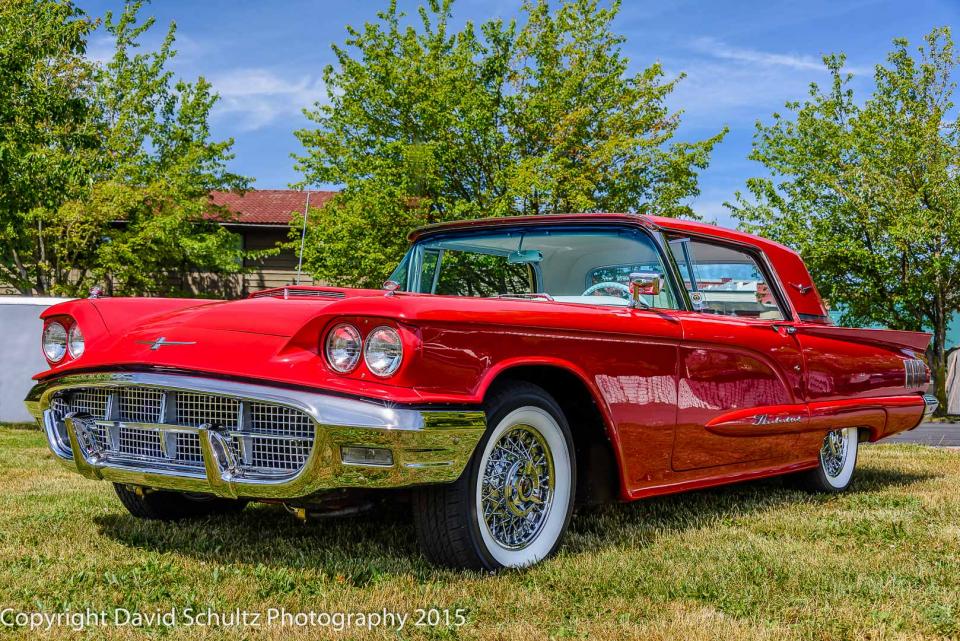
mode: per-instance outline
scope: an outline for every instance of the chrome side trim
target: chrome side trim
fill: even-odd
[[[164,489],[215,494],[220,496],[271,499],[299,498],[322,490],[351,487],[384,488],[451,482],[460,476],[487,426],[482,410],[442,411],[412,409],[313,392],[190,376],[150,373],[99,373],[72,375],[37,383],[24,402],[45,429],[50,449],[61,463],[89,478]],[[226,435],[205,425],[194,429],[200,437],[203,468],[130,460],[106,460],[96,449],[96,439],[87,437],[88,431],[101,422],[74,412],[64,422],[69,443],[62,442],[50,404],[55,392],[78,387],[125,387],[129,386],[153,388],[179,392],[195,392],[284,405],[306,413],[317,423],[314,446],[303,468],[291,477],[277,479],[243,476]],[[394,452],[393,466],[345,464],[340,459],[340,446],[389,448]],[[150,425],[163,431],[194,431],[178,425]]]

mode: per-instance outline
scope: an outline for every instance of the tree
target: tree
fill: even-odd
[[[842,314],[843,324],[880,324],[899,329],[932,331],[931,364],[941,408],[945,408],[945,341],[948,324],[960,308],[960,140],[953,100],[955,85],[950,79],[958,63],[949,29],[932,30],[914,57],[906,40],[896,39],[886,64],[876,66],[873,93],[859,104],[850,85],[852,76],[843,72],[844,56],[830,56],[823,59],[832,79],[828,88],[812,85],[807,101],[787,103],[791,118],[775,113],[771,125],[758,123],[751,158],[762,163],[771,175],[746,182],[750,198],[739,192],[731,208],[745,227],[794,247],[803,255],[822,293]]]
[[[126,294],[159,294],[182,290],[184,277],[191,271],[234,272],[241,270],[243,253],[235,237],[216,222],[227,213],[210,211],[209,191],[247,188],[247,180],[226,170],[232,141],[210,141],[209,114],[217,98],[203,77],[192,83],[175,81],[167,66],[174,55],[175,25],[171,24],[161,45],[156,51],[138,52],[141,37],[155,24],[152,18],[137,24],[142,2],[127,2],[117,18],[108,12],[102,24],[115,45],[111,60],[98,64],[84,58],[86,39],[99,22],[92,21],[66,0],[14,0],[3,5],[0,38],[11,73],[0,76],[0,95],[10,86],[16,93],[4,105],[1,117],[22,127],[0,135],[0,152],[4,161],[0,174],[0,233],[3,244],[0,280],[25,293],[81,295],[93,284],[104,283],[113,291]],[[22,172],[22,165],[37,166],[36,171]],[[24,48],[18,39],[25,39],[36,46]]]
[[[707,166],[710,152],[725,132],[695,143],[672,142],[681,117],[667,108],[664,101],[680,79],[667,80],[659,63],[631,76],[620,49],[624,39],[610,29],[620,4],[603,10],[596,0],[568,0],[552,12],[547,0],[528,0],[523,6],[524,24],[496,20],[454,31],[450,26],[452,0],[432,0],[419,9],[419,27],[407,26],[394,1],[361,29],[349,28],[345,45],[333,47],[338,63],[324,70],[328,99],[305,113],[317,126],[296,132],[306,151],[297,161],[307,184],[340,184],[344,189],[311,219],[305,261],[316,277],[332,282],[379,286],[405,251],[405,233],[418,225],[460,218],[573,211],[650,211],[669,216],[694,214],[684,202],[697,194],[697,171]]]
[[[96,128],[90,118],[90,96],[94,67],[84,56],[87,37],[97,25],[71,4],[66,2],[13,0],[0,3],[0,281],[25,293],[48,290],[47,274],[36,266],[49,260],[45,242],[50,236],[43,229],[45,218],[67,200],[80,194],[82,185],[77,179],[79,167],[95,154],[97,143]]]

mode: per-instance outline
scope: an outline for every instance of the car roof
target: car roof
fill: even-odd
[[[571,213],[499,217],[461,220],[437,223],[417,228],[410,232],[407,238],[413,242],[424,236],[453,231],[466,231],[505,227],[567,224],[574,223],[627,224],[691,234],[711,236],[758,246],[763,248],[774,247],[790,252],[794,251],[774,241],[744,232],[706,223],[682,219],[631,213]]]
[[[711,224],[682,219],[631,213],[580,213],[576,214],[553,214],[470,219],[432,224],[415,229],[407,237],[412,242],[438,233],[481,230],[508,227],[594,223],[629,225],[661,230],[674,234],[687,234],[745,244],[761,250],[770,261],[795,313],[808,320],[827,321],[827,311],[801,257],[792,249],[774,241],[748,233]]]

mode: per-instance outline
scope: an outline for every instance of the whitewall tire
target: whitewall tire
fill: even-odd
[[[837,429],[830,432],[824,437],[821,448],[818,454],[818,467],[802,474],[799,478],[805,489],[821,492],[839,492],[848,488],[852,480],[857,462],[859,439],[859,432],[857,428],[851,427]]]
[[[487,402],[488,429],[462,476],[455,484],[419,489],[414,498],[414,518],[422,548],[429,559],[445,566],[490,570],[525,567],[538,563],[552,554],[559,546],[570,520],[576,488],[576,464],[572,435],[561,409],[545,391],[529,383],[517,382],[493,394]]]

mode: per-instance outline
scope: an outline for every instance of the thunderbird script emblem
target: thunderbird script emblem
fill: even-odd
[[[775,424],[798,423],[802,421],[802,418],[798,416],[776,416],[772,418],[766,414],[761,414],[753,417],[754,419],[754,425],[768,425]]]
[[[169,345],[191,345],[196,344],[196,341],[176,341],[168,340],[164,337],[161,336],[153,341],[138,340],[137,343],[148,345],[150,345],[150,351],[158,351],[161,347]]]

